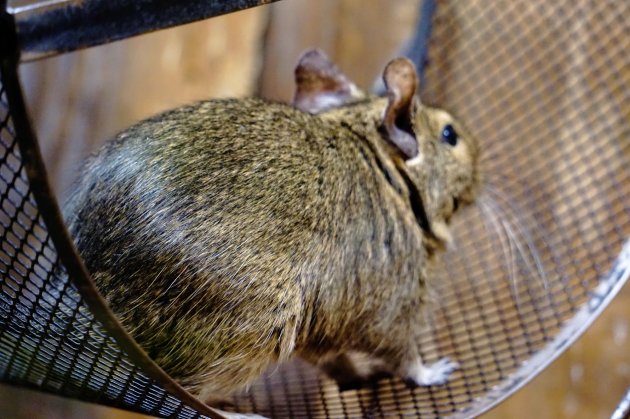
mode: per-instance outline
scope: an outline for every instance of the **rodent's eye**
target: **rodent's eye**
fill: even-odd
[[[457,132],[451,124],[447,124],[443,129],[441,136],[441,140],[449,144],[449,145],[454,146],[457,144],[458,136]]]

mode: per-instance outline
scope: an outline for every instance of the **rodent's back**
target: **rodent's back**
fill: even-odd
[[[257,375],[268,363],[286,357],[301,340],[299,335],[325,303],[333,310],[354,301],[342,281],[381,272],[388,277],[400,273],[401,266],[387,267],[383,257],[370,249],[376,245],[388,252],[421,247],[402,242],[413,240],[378,203],[380,192],[390,186],[374,169],[375,162],[366,143],[338,125],[280,104],[249,99],[210,101],[174,110],[143,122],[122,133],[89,162],[81,182],[66,208],[69,226],[78,247],[103,294],[126,327],[157,362],[192,391],[197,391],[202,373],[218,383],[217,392],[244,367],[241,358],[263,354],[274,357],[250,363],[251,375]],[[221,372],[211,366],[220,360]],[[325,326],[321,334],[335,334]],[[365,277],[365,281],[377,281],[381,278]]]
[[[226,100],[206,102],[174,110],[136,125],[120,135],[89,162],[75,194],[68,204],[69,222],[79,245],[91,238],[80,233],[96,214],[103,215],[99,228],[110,224],[112,235],[120,233],[116,228],[122,222],[138,228],[151,228],[151,234],[168,229],[174,246],[207,235],[209,228],[221,227],[232,221],[253,226],[299,219],[306,225],[316,222],[305,210],[303,205],[288,205],[292,201],[313,199],[317,182],[320,154],[304,129],[309,115],[289,115],[292,109],[281,106],[271,110],[270,105],[251,100]],[[294,122],[299,116],[306,120]],[[179,231],[188,235],[177,237]],[[98,246],[101,240],[90,243]]]

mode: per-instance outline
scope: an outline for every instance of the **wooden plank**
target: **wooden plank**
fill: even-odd
[[[417,17],[418,0],[399,0],[395,1],[375,0],[369,2],[369,8],[361,0],[324,0],[316,2],[305,0],[292,0],[271,5],[270,25],[267,36],[261,79],[261,96],[286,101],[291,99],[294,87],[293,70],[299,56],[306,48],[315,47],[323,49],[357,85],[365,89],[370,89],[375,79],[379,77],[386,63],[397,54],[404,41],[410,37]]]
[[[262,7],[135,38],[125,41],[41,61],[25,64],[21,68],[27,96],[50,176],[59,195],[66,196],[82,160],[109,137],[134,122],[158,112],[186,103],[212,97],[245,96],[253,94],[258,73],[262,35],[265,26],[267,9]]]

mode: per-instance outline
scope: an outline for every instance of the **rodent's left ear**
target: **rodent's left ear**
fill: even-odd
[[[418,156],[418,145],[413,128],[413,120],[417,105],[415,94],[418,82],[415,66],[408,58],[400,57],[389,62],[384,71],[383,78],[387,91],[388,103],[383,120],[383,127],[389,139],[408,160]]]
[[[342,105],[363,97],[364,95],[339,69],[334,63],[329,60],[325,53],[318,49],[309,49],[303,53],[295,70],[296,89],[292,104],[296,108],[309,113],[315,114],[328,109]]]

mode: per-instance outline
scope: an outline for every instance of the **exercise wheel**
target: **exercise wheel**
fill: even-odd
[[[301,360],[282,365],[267,374],[246,391],[235,395],[226,410],[275,417],[476,417],[519,389],[565,350],[605,308],[630,275],[630,23],[630,4],[563,0],[554,2],[515,0],[454,2],[419,1],[420,19],[409,53],[422,72],[422,102],[448,108],[465,122],[482,143],[486,186],[478,205],[465,211],[452,225],[456,245],[441,258],[441,276],[422,345],[423,358],[430,363],[445,355],[461,364],[446,385],[411,389],[397,379],[384,378],[372,387],[340,392],[337,385]],[[83,48],[140,33],[258,5],[267,1],[183,1],[145,0],[136,2],[83,0],[57,2],[36,11],[5,13],[7,3],[2,1],[0,117],[0,381],[12,384],[161,417],[222,417],[218,413],[186,393],[150,360],[118,323],[94,287],[67,234],[54,197],[50,189],[22,97],[17,71],[20,60]]]

